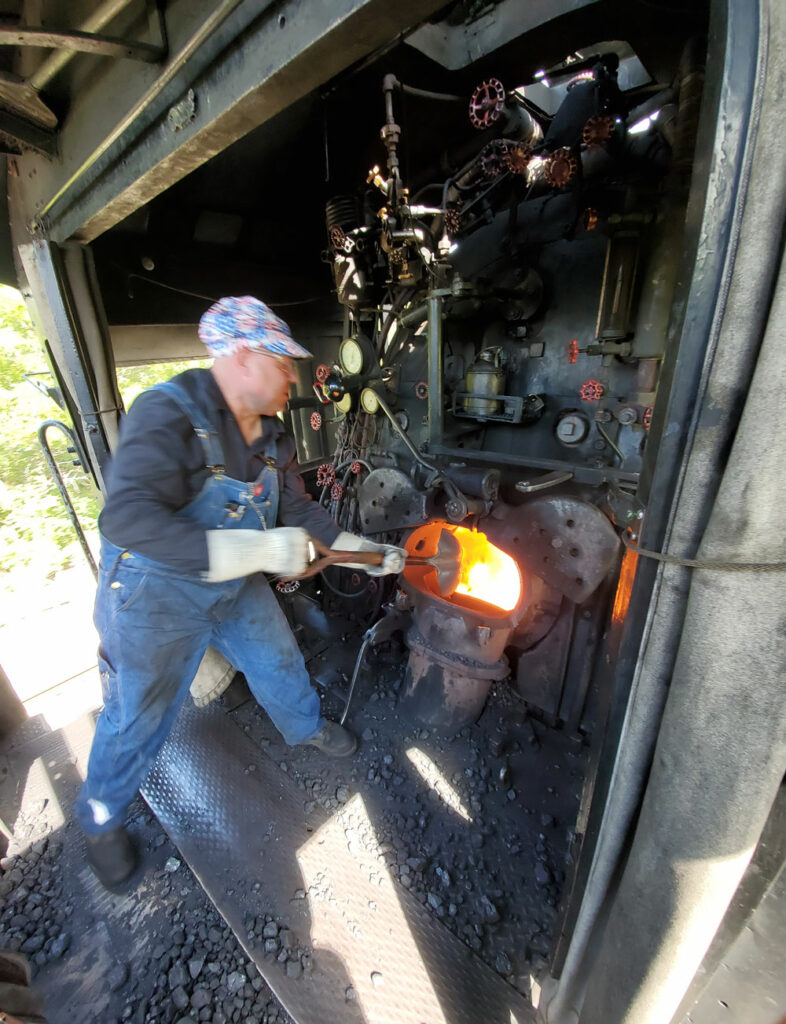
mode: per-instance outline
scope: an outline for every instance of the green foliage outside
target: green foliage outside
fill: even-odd
[[[37,429],[45,419],[57,419],[71,426],[69,416],[56,402],[32,385],[26,375],[45,387],[55,383],[40,343],[33,330],[21,295],[14,289],[0,285],[0,589],[13,590],[20,571],[48,578],[84,557],[37,440]],[[47,436],[92,550],[97,551],[96,522],[101,499],[88,473],[71,462],[75,456],[66,451],[67,443],[61,431],[51,430]],[[142,390],[189,367],[208,363],[191,361],[119,369],[117,376],[126,409]]]

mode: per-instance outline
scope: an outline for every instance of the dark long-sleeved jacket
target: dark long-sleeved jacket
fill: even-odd
[[[154,559],[179,572],[199,573],[208,569],[207,544],[204,529],[178,513],[197,495],[209,475],[201,442],[194,433],[194,427],[176,402],[167,393],[150,389],[138,397],[120,426],[120,441],[107,473],[107,499],[98,521],[102,533],[115,544]],[[295,456],[295,443],[277,417],[262,417],[262,436],[248,446],[210,370],[193,368],[173,378],[209,416],[222,444],[227,475],[246,482],[256,479],[264,465],[263,453],[271,438],[277,438],[277,465],[280,495],[278,525],[300,526],[329,546],[341,531],[325,509],[311,499],[299,474]]]

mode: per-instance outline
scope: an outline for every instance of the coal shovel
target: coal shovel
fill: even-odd
[[[452,532],[443,529],[440,534],[436,554],[429,556],[407,555],[406,566],[428,565],[436,571],[438,588],[441,595],[446,598],[453,594],[459,582],[462,559],[461,545]],[[309,544],[313,549],[313,555],[305,571],[297,578],[306,578],[314,575],[331,565],[340,565],[346,563],[374,565],[382,565],[384,553],[377,551],[345,551],[328,548],[312,537]]]

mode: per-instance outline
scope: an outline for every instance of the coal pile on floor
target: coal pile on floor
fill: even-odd
[[[359,737],[360,749],[350,760],[329,759],[310,748],[287,748],[265,715],[251,699],[231,713],[247,734],[302,789],[305,814],[317,807],[337,815],[359,793],[366,813],[344,828],[349,852],[381,854],[388,872],[450,930],[490,966],[527,996],[533,980],[545,971],[552,946],[569,859],[585,767],[586,749],[581,740],[530,718],[523,704],[505,682],[495,685],[480,721],[449,740],[404,720],[398,712],[398,699],[406,653],[394,642],[369,658],[347,723]],[[328,717],[339,718],[343,700],[326,690],[322,708]]]
[[[397,707],[406,653],[393,642],[375,651],[363,673],[348,723],[361,740],[356,756],[332,760],[311,747],[287,747],[264,712],[251,700],[224,712],[245,733],[258,753],[243,770],[250,773],[272,762],[302,794],[304,819],[326,815],[340,825],[348,852],[364,862],[374,862],[485,963],[524,994],[547,968],[557,924],[586,761],[586,748],[579,739],[535,720],[505,682],[495,685],[480,721],[447,739],[402,718]],[[0,816],[12,826],[13,838],[0,875],[0,947],[24,954],[32,965],[32,989],[43,997],[48,1024],[68,1024],[75,1019],[138,1024],[229,1024],[287,1024],[290,1020],[243,949],[253,950],[299,985],[311,972],[310,938],[264,904],[262,890],[247,893],[253,909],[236,936],[211,903],[182,857],[140,799],[132,810],[131,829],[144,853],[143,872],[135,888],[124,896],[107,894],[86,868],[83,839],[71,816],[80,780],[70,748],[52,735],[9,753],[0,772]],[[338,719],[343,700],[328,690],[323,697],[324,713]],[[45,773],[40,797],[31,782],[36,764]],[[308,892],[289,893],[288,899],[306,901]],[[349,984],[346,1001],[356,998]]]
[[[5,802],[3,820],[13,825],[7,854],[0,862],[0,949],[23,954],[31,969],[30,992],[39,998],[47,1024],[69,1024],[75,1020],[94,1021],[98,1024],[193,1024],[197,1022],[259,1024],[291,1024],[291,1020],[273,996],[257,970],[156,821],[139,799],[132,809],[130,829],[143,853],[143,868],[135,886],[126,895],[112,895],[102,890],[85,865],[83,840],[69,813],[79,779],[63,782],[68,771],[45,758],[37,762],[51,765],[59,796],[24,801],[12,817]],[[11,786],[10,773],[31,759],[16,754],[17,763],[6,772],[0,792],[5,796]],[[23,776],[13,788],[24,789]]]

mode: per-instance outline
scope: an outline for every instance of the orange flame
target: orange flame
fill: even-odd
[[[624,620],[631,598],[638,558],[638,553],[626,548],[623,559],[617,589],[615,596],[612,615],[614,623],[619,623]]]
[[[515,608],[521,596],[521,579],[517,565],[513,558],[492,544],[484,534],[456,526],[454,533],[461,545],[463,554],[459,582],[456,593],[465,595],[506,610]]]

